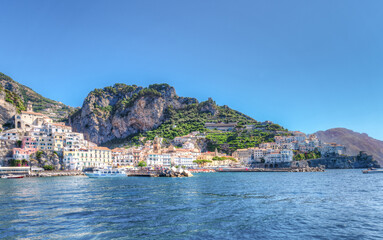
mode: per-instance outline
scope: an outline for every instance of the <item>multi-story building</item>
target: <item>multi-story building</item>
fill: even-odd
[[[0,136],[0,140],[7,140],[16,141],[21,139],[23,134],[19,130],[15,129],[9,129],[11,130],[6,130],[1,133]]]
[[[182,166],[190,168],[199,166],[194,162],[197,159],[190,155],[180,155],[178,156],[174,156],[173,159],[174,165],[178,166]]]
[[[172,158],[171,154],[167,153],[149,153],[147,156],[147,162],[148,166],[161,167],[170,167],[172,163]]]
[[[251,164],[252,160],[251,154],[251,150],[249,149],[238,149],[231,155],[235,158],[239,160],[242,164],[246,165]]]
[[[334,143],[323,143],[321,146],[320,151],[322,156],[325,156],[329,154],[334,154],[341,155],[346,153],[346,148],[345,146]]]
[[[64,154],[63,152],[65,166],[67,169],[76,170],[82,170],[86,168],[94,167],[101,168],[113,165],[112,164],[112,157],[111,150],[105,147],[93,147],[88,149],[85,148],[64,150]]]
[[[133,151],[132,149],[116,148],[112,150],[112,166],[116,167],[120,167],[133,166],[134,164]]]
[[[18,148],[14,148],[13,151],[13,159],[18,160],[25,160],[29,161],[30,155],[36,152],[38,150],[33,148],[28,149]]]
[[[38,148],[38,144],[35,137],[28,136],[24,136],[22,140],[22,144],[21,148],[24,149],[36,149]]]
[[[290,162],[293,160],[293,152],[290,150],[282,150],[280,151],[275,151],[266,155],[265,154],[264,160],[265,158],[265,163],[268,164],[272,163],[273,164],[277,163]]]
[[[32,105],[31,103],[28,103],[27,107],[27,111],[21,111],[21,113],[15,115],[15,120],[14,125],[15,123],[15,128],[19,130],[26,131],[30,130],[33,126],[40,126],[44,124],[45,123],[50,123],[54,122],[48,117],[40,113],[37,113],[33,112]]]
[[[84,137],[82,133],[72,132],[67,132],[69,133],[65,133],[65,140],[64,145],[66,149],[79,149],[85,147],[89,147],[85,145]]]

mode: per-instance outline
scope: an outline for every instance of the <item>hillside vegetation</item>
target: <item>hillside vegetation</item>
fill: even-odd
[[[11,103],[16,106],[18,111],[25,110],[28,102],[33,103],[33,111],[43,113],[56,120],[66,119],[71,111],[72,112],[74,108],[67,106],[64,104],[44,97],[37,93],[31,89],[15,81],[7,75],[0,73],[0,90],[4,90],[7,94],[6,101]]]

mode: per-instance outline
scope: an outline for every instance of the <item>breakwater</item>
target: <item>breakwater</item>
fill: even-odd
[[[323,167],[327,169],[347,169],[364,168],[368,168],[372,167],[376,168],[380,168],[379,163],[373,159],[373,156],[369,155],[365,152],[361,152],[356,156],[338,156],[340,155],[327,156],[322,158],[309,160],[295,161],[291,162],[291,167],[301,168],[312,167]]]
[[[182,169],[170,168],[172,169],[166,169],[150,171],[128,171],[127,174],[128,177],[192,177],[193,175],[190,171]]]
[[[303,167],[299,167],[281,168],[220,168],[216,169],[216,172],[324,172],[324,168],[322,167],[312,167],[307,166]]]
[[[70,176],[85,176],[85,174],[83,172],[79,171],[43,171],[39,172],[32,172],[25,177],[53,177]]]

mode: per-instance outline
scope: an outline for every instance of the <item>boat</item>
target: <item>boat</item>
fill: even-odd
[[[118,169],[108,168],[106,169],[96,169],[92,171],[94,172],[85,172],[85,175],[89,177],[90,178],[108,178],[123,177],[127,177],[127,175],[125,171],[121,169]]]
[[[4,175],[0,177],[3,179],[15,179],[24,178],[24,175]]]
[[[379,169],[372,168],[370,169],[361,171],[366,174],[369,173],[383,173],[383,169]]]

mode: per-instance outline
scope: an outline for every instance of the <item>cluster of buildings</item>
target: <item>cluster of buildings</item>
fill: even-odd
[[[15,115],[14,129],[6,130],[0,134],[0,139],[4,140],[19,141],[19,147],[13,149],[13,159],[20,160],[25,160],[29,161],[30,155],[35,153],[40,150],[47,151],[55,151],[61,158],[63,156],[65,167],[74,169],[78,169],[88,167],[102,167],[110,165],[112,161],[111,149],[100,147],[93,143],[85,139],[82,133],[73,132],[71,127],[67,126],[63,123],[54,123],[52,119],[40,113],[33,112],[31,104],[28,104],[27,111],[23,111]]]
[[[82,133],[73,132],[71,127],[61,123],[54,123],[52,119],[40,113],[33,112],[32,107],[29,103],[27,110],[15,115],[15,128],[0,133],[0,140],[17,141],[19,146],[13,149],[13,159],[30,161],[30,155],[42,150],[47,151],[54,151],[62,160],[65,168],[71,170],[81,170],[94,167],[131,167],[136,166],[143,161],[150,167],[161,167],[182,166],[190,168],[197,167],[197,160],[207,160],[205,166],[211,166],[234,165],[240,163],[244,165],[250,165],[254,163],[260,163],[271,164],[289,162],[293,161],[294,151],[306,153],[317,150],[323,155],[335,153],[340,154],[345,153],[345,147],[334,143],[321,143],[315,135],[307,135],[301,132],[291,132],[291,136],[276,136],[274,142],[260,144],[257,148],[239,149],[234,152],[232,156],[224,156],[216,152],[203,152],[197,147],[197,143],[205,137],[198,132],[193,132],[185,136],[175,138],[172,145],[163,148],[162,139],[157,137],[152,141],[147,141],[145,145],[138,147],[109,149],[105,147],[101,147],[85,139]],[[229,131],[235,128],[236,123],[207,123],[205,127],[209,129],[218,129],[224,131]],[[265,122],[265,126],[271,122]]]
[[[82,133],[73,132],[71,127],[67,126],[63,123],[54,123],[52,119],[40,113],[33,112],[32,107],[29,103],[26,111],[23,111],[15,116],[15,128],[0,133],[0,140],[18,141],[20,146],[13,149],[13,159],[30,161],[30,155],[35,153],[39,150],[56,152],[63,162],[66,169],[75,170],[82,170],[86,168],[111,166],[116,167],[128,167],[137,166],[140,161],[146,162],[148,166],[157,167],[168,167],[175,165],[190,167],[195,167],[198,165],[194,162],[202,152],[192,143],[201,137],[196,133],[192,133],[183,137],[179,137],[174,140],[176,145],[182,147],[175,147],[173,144],[166,148],[162,148],[162,138],[156,138],[152,141],[148,141],[144,146],[139,147],[110,149],[105,147],[101,147],[85,139]]]
[[[284,163],[293,161],[294,152],[306,153],[316,151],[320,152],[322,157],[331,154],[336,154],[338,155],[345,154],[346,148],[342,145],[334,143],[324,143],[319,140],[316,135],[307,135],[298,131],[292,131],[290,136],[275,136],[275,142],[263,143],[256,148],[240,149],[236,150],[233,154],[233,157],[237,158],[242,163],[246,165],[250,165],[255,163],[276,164]]]

